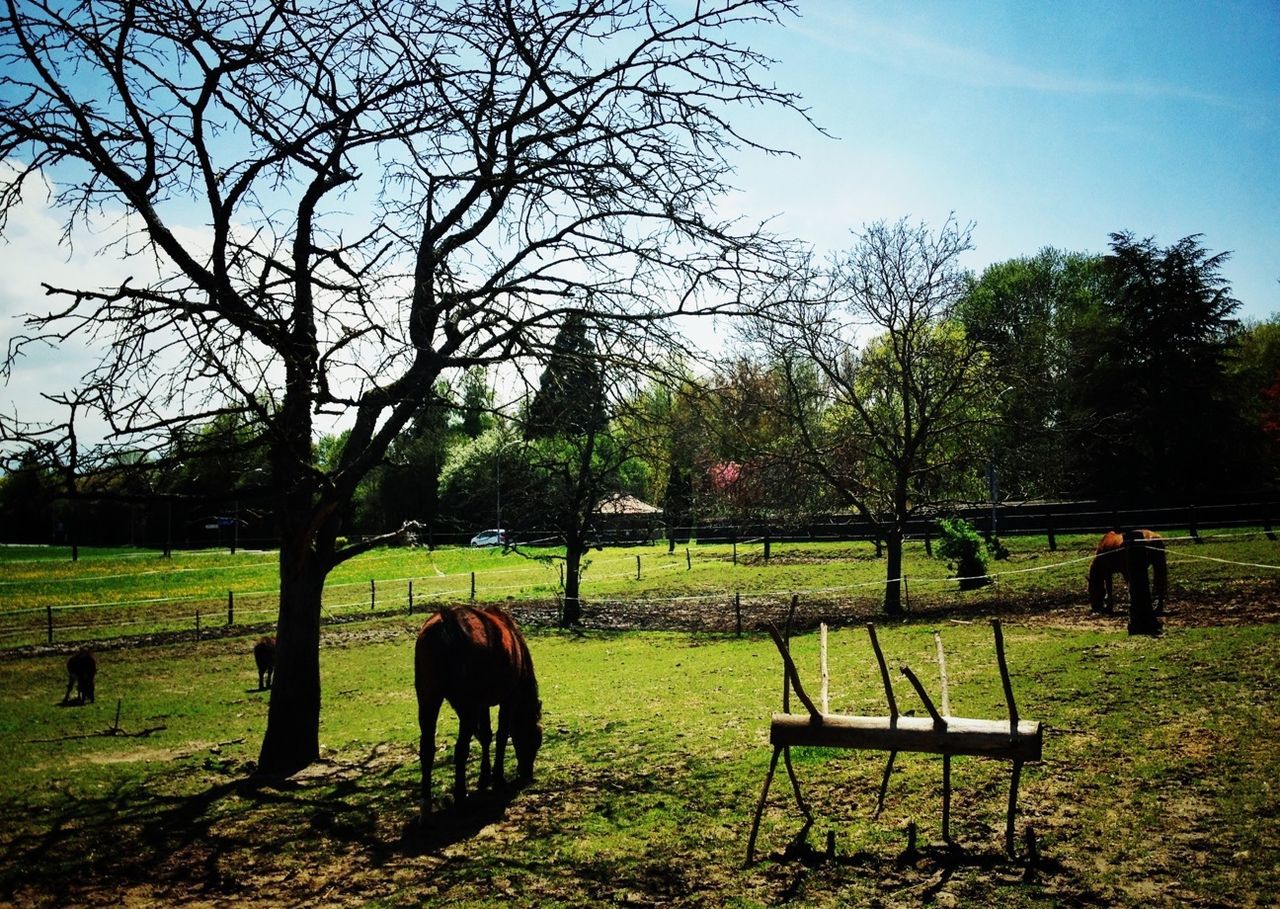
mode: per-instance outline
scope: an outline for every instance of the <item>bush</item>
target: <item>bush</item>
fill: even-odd
[[[991,582],[986,576],[988,553],[986,545],[982,537],[970,523],[960,518],[945,518],[938,521],[941,536],[937,549],[938,556],[947,561],[954,577],[959,579],[961,590],[977,589]]]

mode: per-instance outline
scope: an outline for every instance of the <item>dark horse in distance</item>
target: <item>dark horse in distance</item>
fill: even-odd
[[[459,731],[455,752],[454,804],[461,805],[466,797],[465,771],[471,736],[480,738],[482,759],[478,789],[483,789],[490,785],[490,706],[498,705],[497,747],[492,771],[499,786],[504,785],[503,764],[508,736],[514,747],[521,782],[532,779],[534,760],[542,742],[541,707],[533,664],[528,648],[513,618],[502,609],[459,606],[439,611],[428,618],[419,631],[415,647],[414,668],[420,732],[420,755],[422,780],[421,811],[424,821],[431,812],[431,775],[435,751],[435,733],[440,707],[446,699],[459,717]]]
[[[71,656],[67,661],[68,681],[62,704],[65,705],[71,703],[71,692],[74,687],[77,692],[77,703],[95,702],[95,679],[97,667],[95,657],[90,650],[82,649]]]
[[[1128,581],[1128,565],[1124,534],[1109,530],[1103,537],[1096,549],[1088,574],[1088,587],[1092,612],[1111,612],[1114,606],[1113,589],[1113,576],[1118,573]],[[1167,585],[1167,562],[1164,542],[1158,533],[1147,529],[1136,531],[1147,541],[1146,548],[1148,561],[1153,570],[1152,592],[1154,611],[1158,614],[1163,614]]]
[[[258,673],[258,690],[271,689],[276,659],[276,639],[272,636],[264,636],[255,643],[253,651],[256,666]]]

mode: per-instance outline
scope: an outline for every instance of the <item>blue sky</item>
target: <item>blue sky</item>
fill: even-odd
[[[975,270],[1049,246],[1071,251],[1106,252],[1110,231],[1128,230],[1166,245],[1197,232],[1212,251],[1233,251],[1225,270],[1245,317],[1262,319],[1280,309],[1280,0],[1241,2],[895,2],[800,0],[802,16],[779,28],[757,28],[736,37],[777,60],[771,75],[781,87],[801,92],[815,120],[835,138],[822,135],[796,116],[750,111],[742,123],[751,134],[799,153],[798,159],[744,153],[724,212],[754,219],[772,216],[774,229],[828,251],[848,247],[853,229],[875,220],[908,217],[938,225],[950,214],[976,225],[966,266]],[[102,287],[118,281],[139,265],[96,254],[94,238],[78,242],[75,256],[57,244],[60,224],[37,201],[11,219],[0,253],[0,345],[21,326],[12,316],[51,305],[38,288],[40,279]],[[38,393],[62,387],[89,366],[93,355],[83,345],[70,344],[27,357],[0,391],[0,409],[32,418],[47,417]]]
[[[754,47],[778,60],[772,74],[780,86],[802,92],[814,119],[837,138],[825,139],[794,118],[755,118],[756,132],[800,153],[799,161],[742,157],[733,208],[752,215],[776,215],[775,228],[828,250],[849,245],[849,230],[878,219],[910,218],[938,224],[952,211],[961,222],[975,221],[975,250],[965,263],[973,269],[1052,246],[1071,251],[1105,252],[1111,231],[1127,230],[1165,245],[1197,232],[1210,250],[1233,252],[1225,272],[1242,304],[1240,315],[1262,319],[1280,308],[1280,2],[946,2],[866,3],[853,0],[801,0],[802,16],[781,29],[758,30],[749,39]]]

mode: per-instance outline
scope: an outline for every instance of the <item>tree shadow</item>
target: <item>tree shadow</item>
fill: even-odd
[[[417,781],[404,773],[404,755],[378,747],[357,761],[319,762],[291,779],[269,780],[254,776],[252,763],[206,757],[202,763],[149,776],[120,778],[84,793],[68,791],[52,800],[34,796],[25,804],[0,805],[0,903],[82,903],[105,886],[138,885],[178,895],[232,896],[251,892],[257,875],[274,871],[284,876],[296,867],[296,858],[277,854],[283,842],[297,849],[336,840],[380,864],[396,857],[435,853],[472,836],[503,817],[518,788],[470,797],[461,809],[444,810],[424,828],[414,819],[398,832],[386,823],[387,816],[417,812]],[[184,783],[194,772],[216,780],[195,793]]]

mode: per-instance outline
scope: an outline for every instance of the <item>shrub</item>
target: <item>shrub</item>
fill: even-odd
[[[988,553],[986,545],[981,536],[970,523],[960,518],[944,518],[939,521],[940,539],[937,549],[938,556],[946,561],[954,576],[959,579],[961,590],[975,589],[990,583],[990,579],[986,577]]]

